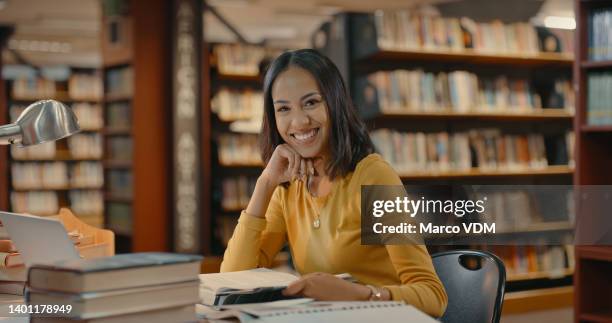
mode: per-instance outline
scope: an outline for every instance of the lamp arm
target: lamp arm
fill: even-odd
[[[21,127],[16,124],[9,124],[0,126],[0,145],[8,145],[18,143],[20,143],[22,139],[21,131]]]

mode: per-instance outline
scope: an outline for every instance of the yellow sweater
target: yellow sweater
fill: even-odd
[[[370,154],[357,164],[355,171],[340,179],[334,180],[331,192],[325,197],[317,198],[310,195],[301,181],[292,182],[288,188],[278,187],[273,195],[264,219],[242,213],[224,255],[221,272],[235,271],[270,266],[275,256],[288,239],[296,269],[301,275],[313,272],[349,273],[361,283],[385,287],[390,290],[393,300],[404,301],[433,316],[439,317],[443,314],[447,304],[447,296],[443,286],[434,270],[431,259],[425,247],[421,245],[361,245],[360,237],[361,227],[360,203],[361,185],[402,185],[397,173],[377,154]],[[315,229],[312,223],[319,215],[320,227]]]

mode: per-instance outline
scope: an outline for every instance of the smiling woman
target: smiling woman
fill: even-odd
[[[288,240],[296,268],[303,277],[283,290],[285,295],[310,297],[321,300],[400,300],[417,307],[433,316],[441,316],[446,308],[447,295],[433,268],[431,258],[423,245],[364,245],[360,244],[361,224],[361,185],[402,185],[401,180],[389,164],[376,154],[364,123],[358,118],[336,66],[326,57],[313,50],[305,49],[283,53],[271,63],[264,80],[264,117],[261,136],[262,157],[267,165],[259,178],[248,206],[241,216],[226,250],[221,271],[234,271],[270,266],[273,258]],[[332,274],[349,273],[360,283],[346,282]]]

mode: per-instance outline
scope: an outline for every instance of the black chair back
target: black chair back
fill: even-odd
[[[463,322],[480,323],[495,323],[499,322],[503,301],[506,276],[504,263],[497,257],[490,252],[470,250],[457,250],[432,254],[434,267],[446,290],[448,297],[448,305],[446,311],[440,321],[447,323]]]

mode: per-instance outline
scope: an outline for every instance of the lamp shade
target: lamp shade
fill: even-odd
[[[42,100],[28,106],[14,123],[2,126],[0,126],[0,144],[19,144],[22,146],[28,146],[61,139],[80,131],[77,118],[72,109],[57,101],[53,100]]]

